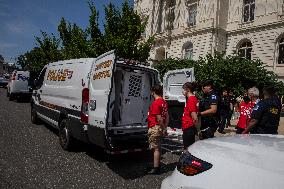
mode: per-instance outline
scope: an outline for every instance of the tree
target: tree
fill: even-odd
[[[150,50],[154,40],[153,36],[148,38],[141,42],[142,35],[145,31],[147,22],[146,18],[143,22],[140,16],[136,13],[132,7],[131,8],[126,0],[122,6],[122,11],[117,10],[113,4],[109,4],[105,9],[106,20],[105,29],[105,34],[104,38],[109,51],[116,48],[118,56],[124,58],[133,59],[141,61],[145,61],[148,59]]]
[[[195,77],[198,83],[207,79],[211,79],[214,81],[216,89],[220,91],[224,88],[229,88],[233,90],[236,94],[241,95],[247,89],[253,86],[256,86],[261,89],[265,86],[273,85],[278,88],[280,94],[284,94],[284,87],[283,82],[279,82],[275,73],[266,69],[264,64],[259,60],[249,60],[241,58],[237,56],[232,56],[224,57],[224,54],[217,53],[213,56],[209,54],[204,58],[201,58],[196,61],[192,60],[188,60],[168,59],[156,64],[154,67],[159,70],[162,77],[167,71],[176,69],[189,68],[194,68],[195,73]]]
[[[104,53],[105,46],[102,33],[101,32],[99,28],[98,17],[99,19],[99,12],[97,11],[95,6],[94,3],[90,2],[88,3],[91,14],[89,17],[89,25],[86,31],[89,36],[88,47],[88,56],[91,57],[96,57],[103,53]]]
[[[65,60],[66,59],[70,59],[88,57],[88,48],[87,37],[87,33],[81,29],[78,25],[75,24],[71,25],[72,24],[65,22],[67,21],[63,18],[62,18],[58,27],[59,34],[62,41],[62,52]]]
[[[0,53],[0,62],[4,62],[4,58]]]
[[[39,73],[44,66],[49,63],[52,62],[60,60],[63,58],[59,48],[60,40],[56,38],[52,33],[50,37],[46,32],[41,31],[41,37],[36,37],[36,47],[35,47],[30,51],[26,52],[25,54],[21,55],[17,58],[17,64],[18,64],[23,68],[21,69],[26,69],[30,71],[31,72]]]
[[[63,18],[60,21],[58,27],[59,39],[53,35],[49,35],[41,31],[42,37],[36,37],[36,46],[30,51],[18,57],[18,64],[27,69],[34,72],[39,72],[42,68],[42,67],[48,63],[60,60],[90,57],[96,57],[110,50],[116,50],[117,55],[120,57],[130,59],[135,59],[141,61],[147,60],[154,38],[150,37],[141,41],[142,35],[145,31],[147,22],[146,18],[142,20],[140,17],[126,1],[124,2],[121,10],[117,8],[111,3],[105,8],[105,15],[106,21],[104,25],[104,33],[101,32],[98,23],[99,13],[94,4],[90,1],[88,4],[90,9],[89,24],[85,30],[81,28],[76,24],[72,24],[68,22]]]
[[[26,69],[28,64],[27,59],[25,55],[19,55],[21,56],[17,57],[17,65],[20,65],[23,70],[25,70]]]

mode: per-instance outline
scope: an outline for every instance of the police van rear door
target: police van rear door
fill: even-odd
[[[185,102],[185,98],[182,93],[182,88],[183,84],[187,82],[191,82],[195,81],[194,73],[194,69],[192,68],[188,68],[190,69],[186,69],[174,70],[170,71],[165,74],[163,80],[163,86],[164,96],[165,100],[173,100],[181,102]]]
[[[97,58],[93,66],[92,65],[92,70],[90,75],[89,94],[89,124],[93,127],[104,130],[106,125],[107,119],[108,108],[109,98],[112,82],[113,71],[115,62],[115,54],[113,50],[109,52],[104,54]]]

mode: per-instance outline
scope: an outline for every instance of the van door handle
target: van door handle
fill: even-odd
[[[40,93],[42,93],[42,90],[39,90]]]

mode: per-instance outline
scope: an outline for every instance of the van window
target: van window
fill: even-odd
[[[36,87],[37,89],[41,88],[42,84],[43,86],[44,78],[46,71],[47,68],[44,68],[40,74],[38,78],[37,84]]]

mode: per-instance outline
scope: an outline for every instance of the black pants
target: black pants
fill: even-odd
[[[219,128],[218,131],[220,132],[224,132],[225,127],[228,119],[229,113],[223,112],[222,114],[221,112],[219,124]]]
[[[233,112],[234,111],[230,111],[228,114],[227,121],[227,126],[231,126],[231,122],[230,122],[232,118]]]
[[[194,127],[190,127],[184,130],[183,131],[183,136],[182,134],[183,140],[183,144],[185,150],[187,148],[195,142],[195,136],[197,132],[196,128]]]
[[[203,139],[213,138],[216,131],[218,127],[218,119],[215,117],[203,117],[205,118],[201,118],[201,131],[200,135],[201,134],[200,138]]]

